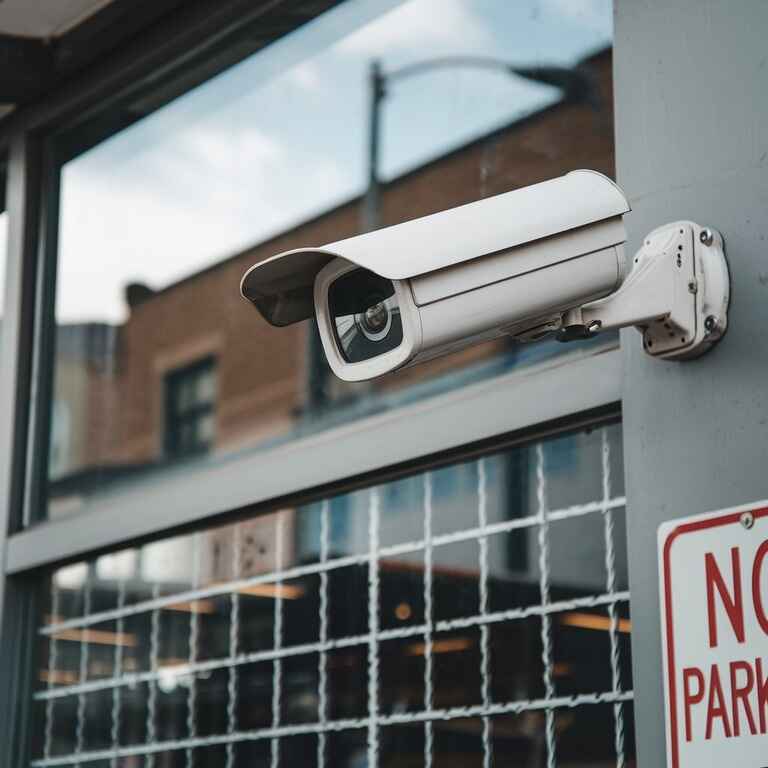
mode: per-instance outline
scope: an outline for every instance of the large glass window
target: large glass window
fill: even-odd
[[[289,248],[323,244],[358,233],[369,224],[372,201],[377,222],[391,224],[587,167],[614,175],[611,78],[611,5],[610,1],[530,0],[506,4],[497,0],[350,0],[69,162],[61,170],[61,208],[56,307],[57,336],[49,467],[49,516],[75,512],[126,483],[161,481],[164,461],[189,453],[191,462],[216,461],[478,380],[564,349],[555,343],[526,347],[499,340],[366,384],[344,385],[331,376],[310,322],[280,330],[267,325],[238,295],[239,278],[252,263]],[[168,451],[167,383],[172,374],[211,357],[216,359],[216,397],[200,428],[208,451]],[[381,112],[378,197],[369,195],[367,141],[371,99],[370,70],[378,60],[386,87]],[[506,66],[556,65],[570,72],[564,89],[511,73]],[[432,62],[425,70],[397,77],[392,74],[415,62]],[[149,96],[128,111],[139,115],[152,102]]]
[[[630,633],[620,427],[616,425],[551,439],[302,506],[281,508],[240,522],[119,551],[57,569],[49,577],[35,700],[36,755],[32,765],[353,768],[387,766],[573,766],[634,766]]]

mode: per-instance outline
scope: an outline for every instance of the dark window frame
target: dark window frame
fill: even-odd
[[[197,424],[201,419],[211,414],[215,420],[216,410],[216,392],[209,401],[195,402],[189,406],[184,406],[179,403],[182,388],[191,381],[197,381],[200,376],[208,373],[217,376],[217,358],[211,355],[184,366],[173,369],[166,373],[163,381],[164,397],[164,419],[163,452],[166,459],[175,460],[205,453],[213,446],[213,439],[209,442],[199,442],[184,446],[184,425]]]

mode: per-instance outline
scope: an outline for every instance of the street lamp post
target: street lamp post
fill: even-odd
[[[451,56],[431,59],[408,65],[385,73],[379,60],[371,61],[369,73],[369,132],[367,146],[367,187],[363,202],[362,221],[362,231],[370,231],[380,226],[381,200],[381,183],[379,175],[381,139],[381,116],[382,106],[387,94],[387,88],[392,82],[437,69],[450,68],[481,68],[504,72],[509,75],[560,88],[564,95],[564,100],[572,102],[596,101],[595,92],[591,79],[582,69],[557,66],[515,66],[501,59],[479,56]]]
[[[366,192],[363,203],[363,231],[370,231],[378,227],[379,223],[380,199],[381,186],[378,173],[379,168],[381,107],[386,94],[386,77],[378,60],[371,61],[369,73],[369,130],[367,151],[368,161],[367,165],[368,175]]]

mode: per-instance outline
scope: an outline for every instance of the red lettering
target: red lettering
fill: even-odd
[[[768,705],[768,675],[763,677],[762,659],[757,658],[755,664],[757,693],[760,731],[761,734],[766,734]]]
[[[740,558],[739,549],[735,547],[731,551],[733,583],[733,596],[730,595],[726,585],[712,553],[706,553],[705,558],[706,580],[710,647],[716,647],[718,643],[717,621],[716,616],[714,590],[717,589],[735,634],[740,644],[745,642],[743,603],[742,596]]]
[[[739,701],[741,701],[747,718],[750,734],[754,736],[757,732],[748,694],[753,690],[755,680],[752,666],[743,660],[730,663],[730,674],[732,709],[733,732],[735,736],[740,736],[740,728]],[[740,670],[746,673],[746,681],[743,686],[738,686],[737,674]]]
[[[685,717],[686,741],[692,741],[691,706],[701,703],[704,697],[705,687],[705,679],[701,670],[696,667],[683,669],[683,678]],[[698,682],[697,689],[695,694],[691,689],[690,682],[694,679]]]
[[[711,668],[711,675],[709,691],[706,726],[706,740],[710,740],[712,736],[714,720],[718,717],[721,721],[726,738],[732,738],[732,732],[725,705],[720,678],[717,666],[713,664]]]
[[[768,635],[768,619],[762,597],[761,579],[763,562],[768,555],[768,539],[759,548],[756,555],[753,567],[752,580],[752,592],[755,611],[756,616],[761,627],[765,634]]]

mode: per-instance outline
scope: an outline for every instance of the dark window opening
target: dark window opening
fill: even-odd
[[[213,444],[215,435],[216,363],[212,356],[193,364],[173,371],[167,374],[165,382],[165,428],[164,453],[167,458],[177,458],[208,452]]]

